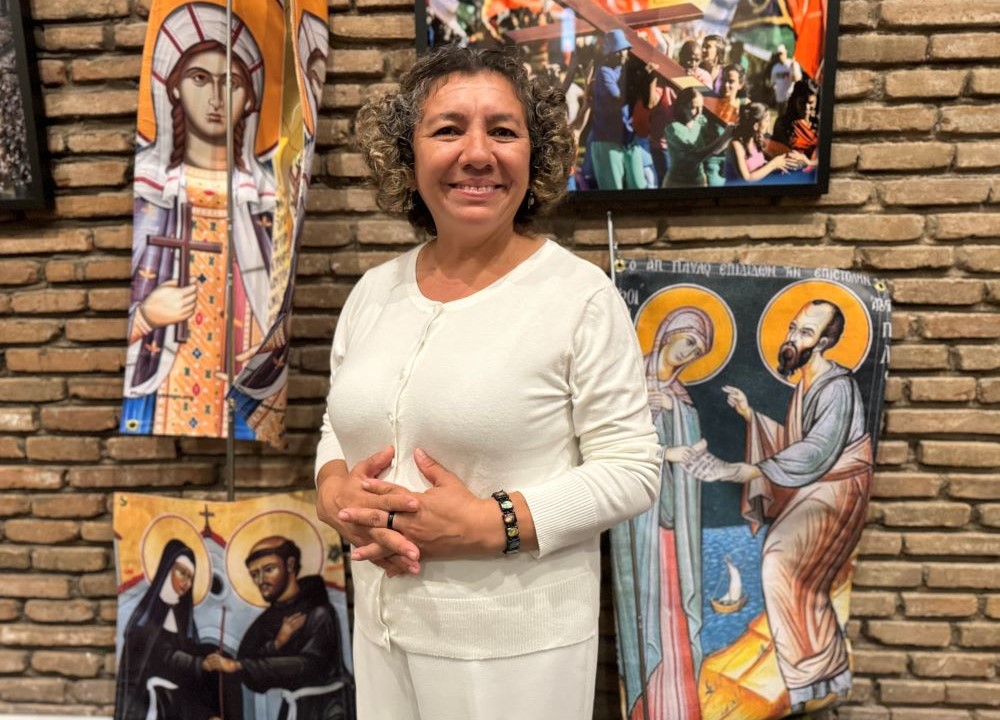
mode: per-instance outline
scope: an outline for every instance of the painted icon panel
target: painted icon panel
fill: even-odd
[[[116,720],[143,720],[183,718],[224,718],[228,720],[353,719],[353,683],[346,601],[344,557],[339,535],[316,519],[314,493],[296,493],[225,503],[121,493],[115,495],[114,525],[118,594]]]
[[[851,686],[850,649],[845,633],[856,549],[866,517],[887,368],[890,305],[885,284],[859,273],[777,266],[631,260],[616,281],[630,309],[645,358],[651,416],[663,449],[659,498],[650,511],[612,530],[611,541],[620,670],[628,720],[770,720],[823,707],[845,698]]]

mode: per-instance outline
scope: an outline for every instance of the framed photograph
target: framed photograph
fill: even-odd
[[[42,129],[40,97],[37,93],[38,84],[35,69],[34,58],[29,55],[30,28],[27,23],[27,3],[20,0],[0,0],[0,209],[18,209],[42,206],[47,200],[43,175],[42,157],[46,156],[41,146],[45,136]]]
[[[450,42],[477,47],[517,46],[531,72],[547,76],[565,90],[570,122],[579,139],[578,162],[570,182],[571,195],[589,202],[677,198],[822,194],[828,187],[839,0],[818,3],[797,0],[416,0],[418,50]]]

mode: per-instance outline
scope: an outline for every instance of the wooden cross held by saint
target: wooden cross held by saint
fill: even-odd
[[[164,236],[148,236],[148,243],[154,246],[179,250],[179,258],[178,287],[183,288],[190,285],[190,273],[191,251],[196,250],[220,254],[222,250],[222,244],[192,240],[193,219],[191,206],[186,204],[181,207],[180,214],[180,237]],[[188,339],[188,328],[186,320],[177,323],[176,338],[177,342],[182,343]]]

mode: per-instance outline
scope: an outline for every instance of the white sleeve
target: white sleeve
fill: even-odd
[[[539,556],[589,539],[600,532],[648,509],[656,497],[658,478],[658,441],[650,418],[641,353],[625,304],[612,286],[608,285],[590,297],[575,333],[569,378],[574,428],[579,441],[582,464],[537,486],[522,490],[536,529]]]
[[[314,482],[320,470],[327,462],[344,458],[343,452],[330,420],[330,392],[332,392],[333,381],[346,353],[354,319],[363,303],[361,299],[365,277],[363,276],[351,291],[338,317],[331,349],[330,362],[330,384],[321,426],[321,437],[317,447],[314,471]]]

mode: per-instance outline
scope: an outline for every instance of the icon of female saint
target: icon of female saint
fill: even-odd
[[[164,546],[148,589],[129,619],[124,634],[117,665],[115,720],[145,720],[149,717],[183,718],[189,720],[206,720],[217,713],[211,709],[208,674],[203,667],[203,654],[193,614],[193,595],[197,565],[195,552],[181,540],[171,538]]]
[[[696,683],[701,662],[702,593],[701,484],[683,468],[684,461],[704,448],[698,412],[684,382],[701,382],[718,373],[730,358],[735,342],[735,328],[729,308],[712,292],[691,286],[675,286],[653,296],[636,318],[640,340],[652,317],[659,320],[644,359],[652,420],[663,450],[659,498],[652,508],[629,523],[613,529],[611,541],[619,633],[619,656],[626,687],[626,706],[629,720],[698,720],[702,717]]]
[[[206,2],[179,4],[160,23],[151,57],[146,58],[149,77],[143,77],[139,130],[139,150],[136,162],[132,282],[122,433],[222,437],[227,434],[226,317],[233,318],[236,372],[252,357],[261,344],[268,320],[274,201],[274,184],[266,152],[258,152],[266,60],[249,26],[236,16],[227,28],[225,7]],[[235,162],[231,176],[233,191],[234,300],[228,304],[225,286],[228,248],[226,135],[232,126]],[[232,34],[232,96],[230,112],[226,113],[225,32]],[[254,440],[254,430],[238,416],[235,437]],[[253,388],[263,398],[285,380],[267,376],[268,387]],[[143,119],[142,107],[153,115]]]

